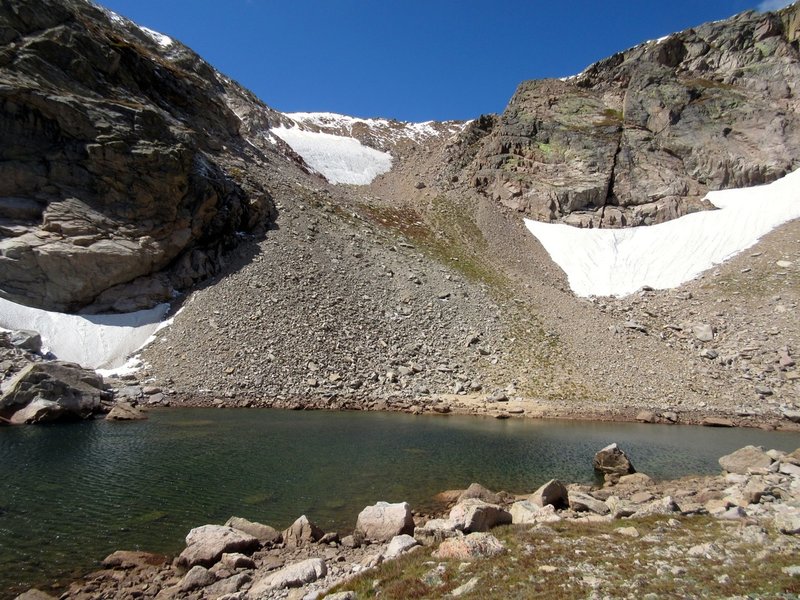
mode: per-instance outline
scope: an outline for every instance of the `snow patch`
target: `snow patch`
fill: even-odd
[[[168,36],[146,27],[137,25],[137,27],[160,46],[162,49],[167,48],[174,44],[173,39]]]
[[[567,275],[571,289],[579,296],[625,296],[647,285],[659,290],[676,287],[755,244],[763,236],[781,224],[800,217],[800,169],[770,184],[756,187],[710,192],[706,198],[719,209],[695,213],[657,225],[622,229],[581,229],[562,224],[544,223],[526,219],[526,226],[545,248],[551,257]]]
[[[352,136],[354,126],[358,124],[364,125],[375,132],[394,141],[403,138],[408,138],[418,142],[442,134],[442,132],[434,126],[435,121],[428,121],[416,123],[379,118],[361,118],[327,112],[297,112],[283,114],[302,127],[310,125],[322,128],[333,128],[345,130]],[[446,121],[440,124],[447,126],[447,132],[453,133],[463,127],[462,123],[455,121]]]
[[[42,337],[44,351],[52,352],[58,359],[77,363],[84,367],[92,369],[115,369],[124,365],[128,357],[147,343],[155,332],[172,321],[162,322],[169,308],[169,304],[161,304],[151,309],[122,314],[94,315],[72,315],[33,308],[0,299],[0,327],[9,330],[36,330]]]
[[[383,152],[364,146],[355,138],[302,130],[298,127],[289,128],[282,127],[271,129],[271,133],[279,137],[304,159],[307,164],[322,175],[332,183],[363,185],[369,184],[379,175],[387,172],[391,169],[392,157],[389,153]]]

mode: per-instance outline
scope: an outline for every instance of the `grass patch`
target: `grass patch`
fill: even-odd
[[[594,523],[559,522],[546,527],[508,526],[491,531],[509,551],[502,556],[468,562],[441,560],[432,557],[432,548],[423,548],[396,561],[388,562],[338,587],[333,591],[353,590],[361,598],[401,599],[406,598],[444,598],[453,590],[474,578],[479,579],[475,590],[461,597],[485,600],[545,597],[559,599],[582,597],[643,598],[679,598],[747,596],[761,598],[795,598],[800,589],[800,580],[784,573],[782,568],[799,563],[794,546],[778,553],[765,546],[746,543],[740,534],[741,524],[724,523],[707,516],[676,519],[660,516],[641,520]],[[633,538],[617,533],[619,527],[637,528],[640,537]],[[770,532],[771,541],[781,534]]]

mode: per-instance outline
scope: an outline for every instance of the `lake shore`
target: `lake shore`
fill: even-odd
[[[724,410],[697,407],[680,410],[654,407],[647,410],[617,406],[606,406],[585,400],[556,401],[503,396],[500,401],[482,394],[457,395],[453,394],[432,395],[411,400],[402,398],[379,400],[350,399],[346,397],[293,399],[289,398],[223,397],[213,394],[191,394],[181,393],[163,394],[159,392],[158,399],[151,405],[158,406],[205,408],[272,408],[294,410],[343,410],[399,412],[410,414],[449,414],[510,419],[524,418],[574,420],[603,422],[702,425],[712,427],[732,427],[757,428],[769,431],[800,431],[800,424],[773,412],[743,414]],[[147,406],[147,397],[138,398]]]
[[[100,597],[160,599],[175,598],[243,600],[368,597],[379,591],[384,598],[405,598],[411,589],[416,597],[503,597],[557,592],[569,598],[599,592],[627,598],[659,597],[663,595],[728,596],[744,593],[765,597],[798,591],[800,515],[800,452],[767,452],[749,446],[719,459],[724,474],[656,482],[642,473],[608,472],[602,487],[549,481],[533,493],[516,495],[491,491],[475,483],[465,490],[450,490],[437,496],[443,510],[426,514],[413,512],[407,504],[377,504],[363,509],[352,532],[324,532],[302,517],[282,533],[252,521],[230,519],[226,526],[208,525],[192,530],[182,553],[173,559],[144,552],[116,552],[105,558],[102,569],[72,583],[60,597],[84,600]],[[627,576],[635,561],[637,573],[647,570],[647,577]],[[612,470],[622,463],[606,463]]]

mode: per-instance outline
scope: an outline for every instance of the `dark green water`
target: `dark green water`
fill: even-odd
[[[435,493],[478,481],[491,488],[518,492],[531,491],[548,478],[592,482],[591,460],[595,451],[615,440],[628,452],[638,470],[659,478],[718,472],[717,458],[747,444],[790,450],[800,446],[800,434],[770,433],[761,431],[582,422],[499,420],[468,417],[424,417],[379,413],[291,412],[266,410],[184,409],[151,413],[149,421],[130,423],[89,422],[51,426],[0,428],[0,597],[38,583],[81,574],[115,549],[140,549],[170,553],[180,550],[188,529],[206,523],[221,523],[234,514],[282,528],[304,513],[325,529],[351,530],[360,509],[379,500],[407,502],[423,508]]]

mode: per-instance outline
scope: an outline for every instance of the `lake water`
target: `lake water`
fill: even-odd
[[[410,502],[414,508],[432,507],[432,496],[445,489],[463,488],[475,481],[495,490],[527,493],[554,476],[568,482],[593,482],[592,457],[599,448],[616,441],[628,453],[638,470],[660,479],[719,472],[718,457],[750,443],[790,451],[800,446],[800,434],[731,429],[561,421],[505,420],[452,416],[427,417],[382,413],[299,412],[268,410],[179,409],[151,412],[149,421],[125,423],[98,421],[56,425],[0,428],[0,597],[8,597],[30,585],[73,577],[95,567],[107,554],[118,549],[138,549],[168,553],[179,552],[189,528],[208,523],[222,523],[233,514],[282,528],[304,513],[326,530],[352,531],[359,510],[379,500]]]

